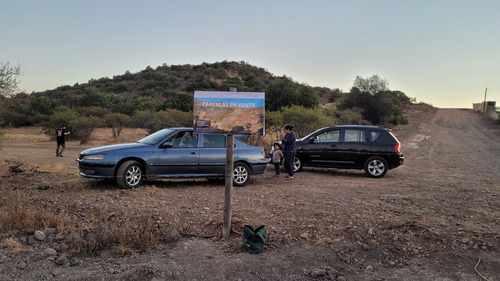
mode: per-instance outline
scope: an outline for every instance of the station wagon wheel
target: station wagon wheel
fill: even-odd
[[[365,163],[364,168],[365,171],[370,177],[379,178],[383,177],[387,172],[388,170],[388,165],[386,160],[380,157],[377,156],[369,158]]]
[[[303,162],[299,157],[295,156],[294,157],[293,162],[293,166],[294,172],[300,172],[302,170],[303,166]]]
[[[139,162],[130,160],[132,161],[127,161],[122,164],[119,168],[117,172],[116,180],[118,185],[119,186],[124,189],[129,189],[138,187],[142,182],[144,177],[143,174],[143,167]]]
[[[243,186],[249,181],[250,175],[250,171],[247,165],[246,165],[242,163],[237,163],[235,164],[234,165],[233,184],[235,186]]]

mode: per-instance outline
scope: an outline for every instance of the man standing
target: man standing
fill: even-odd
[[[65,125],[63,125],[58,129],[56,129],[56,138],[57,142],[56,157],[63,157],[62,153],[63,153],[66,147],[65,140],[66,135],[68,135],[71,133],[67,131]],[[62,148],[61,150],[59,149]]]
[[[284,178],[287,179],[293,179],[294,172],[293,161],[294,158],[296,153],[296,136],[294,132],[293,133],[294,126],[292,125],[286,125],[285,127],[285,131],[286,135],[284,136],[282,140],[283,152],[285,159],[284,163],[284,167],[287,173],[289,174]]]

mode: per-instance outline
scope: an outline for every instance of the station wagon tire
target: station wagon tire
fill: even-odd
[[[293,164],[294,172],[300,172],[302,170],[304,162],[303,164],[303,162],[299,157],[295,156],[294,155]]]
[[[116,179],[118,186],[124,189],[129,189],[138,187],[142,183],[144,178],[143,167],[140,163],[136,161],[131,160],[125,162],[121,164],[117,172]]]
[[[243,163],[237,163],[235,164],[234,165],[233,184],[233,185],[238,187],[246,185],[248,183],[250,176],[250,171],[247,165]]]
[[[376,178],[380,178],[384,176],[387,173],[388,169],[388,165],[386,160],[381,157],[376,156],[370,158],[365,162],[364,169],[367,174],[371,177]]]

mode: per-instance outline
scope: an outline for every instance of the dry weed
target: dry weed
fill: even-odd
[[[23,248],[22,244],[12,238],[4,238],[0,243],[0,248],[7,248],[11,251],[15,253],[24,252],[31,252],[34,250],[31,248]]]
[[[161,235],[157,228],[154,228],[148,219],[140,219],[135,222],[118,222],[114,223],[108,222],[104,224],[91,226],[87,225],[86,227],[77,229],[73,234],[71,239],[72,255],[86,255],[86,254],[95,256],[100,254],[103,250],[112,249],[112,254],[118,257],[137,254],[156,247]]]
[[[10,166],[7,161],[0,161],[0,176],[9,176],[10,174]]]
[[[4,136],[4,140],[25,141],[27,140],[35,142],[46,141],[50,141],[51,137],[44,134],[41,127],[22,127],[20,128],[3,128]],[[55,131],[54,136],[55,138]]]
[[[113,230],[118,240],[118,246],[114,250],[114,255],[120,255],[127,254],[131,250],[138,252],[142,252],[146,250],[150,249],[156,246],[160,236],[157,230],[153,226],[149,219],[143,219],[136,222],[126,222],[123,226],[114,228]]]
[[[78,174],[78,171],[72,166],[64,165],[63,163],[57,162],[59,163],[46,164],[38,166],[37,169],[38,172],[44,172],[60,174]]]
[[[64,213],[58,214],[53,213],[41,207],[36,207],[32,208],[28,207],[29,203],[22,202],[20,198],[19,197],[6,201],[9,203],[0,208],[0,221],[4,222],[7,229],[11,230],[16,229],[38,229],[42,230],[44,229],[53,228],[60,232],[73,229],[72,221],[68,214]]]
[[[92,143],[109,144],[129,142],[135,142],[147,136],[147,132],[143,129],[139,128],[124,128],[116,140],[113,138],[112,129],[110,128],[100,128],[93,131],[90,140]]]

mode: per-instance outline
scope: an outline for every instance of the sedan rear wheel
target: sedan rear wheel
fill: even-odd
[[[380,157],[377,156],[369,158],[365,163],[364,168],[365,171],[370,177],[379,178],[383,177],[387,172],[388,170],[388,165],[386,160]]]
[[[233,184],[235,186],[243,186],[249,181],[250,175],[250,171],[247,165],[246,165],[242,163],[237,163],[235,164],[234,165]]]
[[[142,182],[144,177],[143,174],[143,167],[139,162],[135,161],[126,161],[118,168],[116,179],[117,183],[121,188],[125,189],[129,189],[138,187]]]

